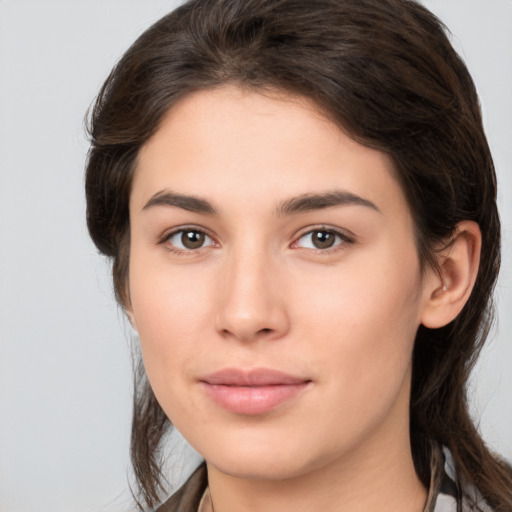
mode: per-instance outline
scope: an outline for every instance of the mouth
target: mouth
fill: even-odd
[[[228,368],[203,377],[199,381],[205,392],[215,403],[229,412],[245,415],[256,415],[266,413],[295,398],[312,383],[311,379],[292,375],[276,370],[262,368],[247,370]]]

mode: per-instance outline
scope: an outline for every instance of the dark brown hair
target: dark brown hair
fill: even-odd
[[[481,263],[473,292],[460,315],[445,328],[431,330],[420,326],[415,342],[410,417],[412,451],[418,475],[427,487],[430,476],[430,444],[432,440],[451,449],[462,485],[473,484],[496,511],[512,510],[512,478],[507,466],[487,449],[469,416],[466,389],[468,375],[485,340],[492,320],[492,294],[499,267],[500,227],[496,203],[496,177],[484,131],[475,87],[466,67],[451,46],[441,22],[420,4],[409,0],[191,0],[156,23],[133,44],[106,79],[90,115],[91,146],[86,175],[87,218],[90,234],[100,251],[113,259],[114,285],[119,302],[126,306],[130,302],[127,275],[129,263],[129,195],[136,159],[141,146],[154,134],[168,109],[187,94],[231,82],[255,90],[279,90],[312,98],[322,111],[359,142],[391,155],[414,219],[419,256],[423,265],[435,265],[434,248],[449,240],[458,222],[467,219],[477,221],[483,234]],[[140,366],[135,394],[132,433],[132,460],[139,488],[139,505],[155,506],[162,486],[159,455],[163,436],[171,425],[156,400]]]

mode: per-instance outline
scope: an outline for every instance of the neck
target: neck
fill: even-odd
[[[373,509],[382,512],[423,512],[428,493],[415,472],[410,443],[408,402],[409,390],[404,385],[404,399],[399,401],[394,411],[360,442],[329,460],[314,463],[290,476],[280,479],[251,478],[236,476],[207,463],[209,485],[214,512],[333,512],[366,512]]]
[[[375,451],[370,446],[365,455],[357,449],[339,459],[303,474],[283,480],[244,479],[224,473],[208,464],[209,483],[214,512],[315,512],[319,510],[326,512],[366,512],[370,510],[379,510],[379,512],[420,512],[424,509],[427,493],[416,475],[409,444],[387,444],[386,450]]]

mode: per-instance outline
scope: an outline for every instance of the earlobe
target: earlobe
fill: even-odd
[[[426,301],[422,312],[421,323],[427,328],[439,328],[446,325],[456,318],[466,303],[472,291],[478,272],[480,259],[481,239],[481,234],[478,224],[472,221],[463,221],[458,224],[453,238],[449,245],[438,254],[439,272],[432,268],[429,277],[426,281]]]

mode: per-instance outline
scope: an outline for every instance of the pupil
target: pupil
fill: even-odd
[[[328,232],[322,231],[315,231],[313,238],[313,244],[318,248],[323,249],[331,247],[334,244],[335,238],[333,234]]]
[[[182,242],[185,247],[189,249],[195,249],[200,247],[203,245],[205,236],[204,233],[196,231],[187,231],[182,234]]]

